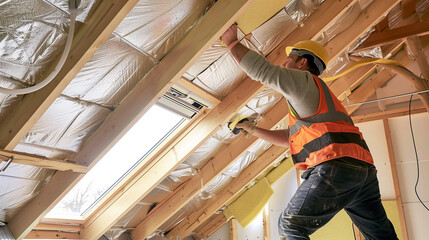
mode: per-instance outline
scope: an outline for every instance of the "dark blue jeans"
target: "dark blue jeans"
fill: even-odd
[[[287,240],[304,239],[310,239],[308,236],[324,225],[342,209],[344,208],[347,213],[366,239],[377,240],[395,240],[397,237],[393,226],[387,217],[381,202],[378,180],[377,181],[376,170],[374,166],[365,162],[350,158],[341,158],[320,164],[305,171],[302,177],[306,179],[300,186],[286,208],[279,217],[279,234],[282,239],[287,238]]]

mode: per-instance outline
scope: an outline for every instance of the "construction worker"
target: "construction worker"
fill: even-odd
[[[248,121],[235,125],[254,135],[277,145],[289,147],[295,166],[300,169],[305,170],[301,176],[304,180],[280,216],[278,225],[280,238],[289,240],[306,239],[318,229],[326,224],[335,214],[344,209],[358,228],[367,239],[384,239],[389,240],[398,239],[393,226],[387,217],[382,205],[376,172],[372,157],[359,129],[355,126],[341,103],[318,76],[325,70],[328,60],[328,54],[324,47],[313,41],[303,41],[286,48],[287,59],[282,66],[276,66],[267,61],[264,57],[240,44],[237,38],[237,25],[232,25],[221,37],[233,56],[249,77],[269,86],[282,94],[287,100],[290,112],[289,117],[289,128],[285,130],[270,130],[259,128]]]

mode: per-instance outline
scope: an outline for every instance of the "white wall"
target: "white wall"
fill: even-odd
[[[225,224],[214,233],[212,235],[207,238],[207,240],[229,240],[230,238],[230,229],[229,222]]]
[[[429,238],[429,213],[420,203],[414,191],[417,178],[417,168],[415,155],[411,135],[408,116],[389,119],[389,123],[391,131],[400,187],[408,232],[408,236],[410,240],[425,240]],[[423,113],[417,114],[411,116],[414,134],[419,160],[419,165],[420,173],[419,184],[417,190],[425,205],[429,207],[429,113]]]
[[[392,139],[400,189],[404,208],[409,240],[424,240],[428,239],[429,231],[429,212],[421,205],[416,196],[414,189],[417,177],[417,166],[411,134],[408,116],[393,118],[388,120]],[[382,199],[387,200],[394,199],[394,192],[389,160],[384,132],[383,122],[379,120],[358,125],[362,132],[373,155],[376,167],[377,167]],[[428,207],[429,205],[429,113],[411,115],[419,160],[420,170],[420,176],[418,190],[420,197]]]

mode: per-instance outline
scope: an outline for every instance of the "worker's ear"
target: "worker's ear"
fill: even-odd
[[[308,59],[304,57],[303,56],[300,60],[298,65],[299,69],[305,69],[308,65]]]

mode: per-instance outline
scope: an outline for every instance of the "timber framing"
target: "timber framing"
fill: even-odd
[[[47,158],[35,155],[24,153],[4,150],[0,150],[0,161],[7,162],[11,157],[13,163],[22,164],[38,167],[46,168],[55,170],[64,171],[70,171],[80,173],[87,173],[89,168],[83,165],[65,161],[63,160]]]
[[[219,0],[201,18],[182,40],[147,74],[88,139],[79,151],[68,161],[53,159],[12,151],[92,56],[136,4],[138,0],[120,0],[116,1],[101,1],[87,23],[81,26],[75,35],[71,52],[63,68],[53,82],[41,91],[26,95],[21,103],[0,126],[0,162],[13,155],[13,162],[58,170],[38,195],[25,206],[9,221],[8,226],[16,239],[30,238],[41,239],[98,239],[121,219],[131,209],[145,197],[223,125],[227,122],[253,98],[266,87],[248,77],[225,98],[220,99],[183,77],[185,72],[251,4],[254,0]],[[214,104],[212,109],[203,108],[197,116],[178,129],[150,154],[118,184],[96,208],[82,220],[69,225],[38,223],[60,200],[104,155],[134,124],[144,114],[148,111],[173,84],[178,84]],[[362,36],[375,26],[376,31],[353,53],[380,45],[384,57],[396,60],[406,66],[415,60],[418,64],[424,78],[408,75],[410,81],[418,91],[429,89],[429,65],[423,50],[428,46],[428,38],[418,37],[429,34],[428,13],[420,23],[415,9],[416,0],[376,0],[366,7],[349,27],[325,43],[331,61],[340,56]],[[216,154],[207,164],[148,212],[145,207],[141,216],[132,220],[132,227],[125,226],[133,239],[144,239],[156,232],[217,177],[252,146],[259,139],[241,136]],[[184,220],[168,230],[166,237],[170,239],[182,239],[191,234],[199,239],[208,237],[229,221],[232,239],[237,239],[237,223],[235,219],[226,219],[223,213],[219,213],[225,205],[274,163],[285,156],[286,148],[271,146],[230,183],[212,198],[205,201],[199,209],[189,213]],[[305,20],[266,57],[272,64],[281,65],[286,60],[284,48],[305,39],[318,40],[329,27],[357,4],[358,0],[325,0],[318,9]],[[405,70],[382,65],[367,65],[328,84],[332,91],[345,104],[367,100],[396,75],[406,75]],[[408,238],[397,175],[387,118],[424,112],[429,110],[429,94],[421,94],[422,105],[357,115],[360,105],[346,108],[356,123],[382,119],[385,130],[403,237]],[[274,129],[288,114],[287,102],[283,98],[265,114],[258,127]],[[394,29],[389,29],[388,13],[400,3],[404,20]],[[271,239],[269,213],[264,212],[263,223],[265,239]],[[411,49],[412,57],[404,50],[407,45]],[[349,56],[352,60],[359,57]]]

